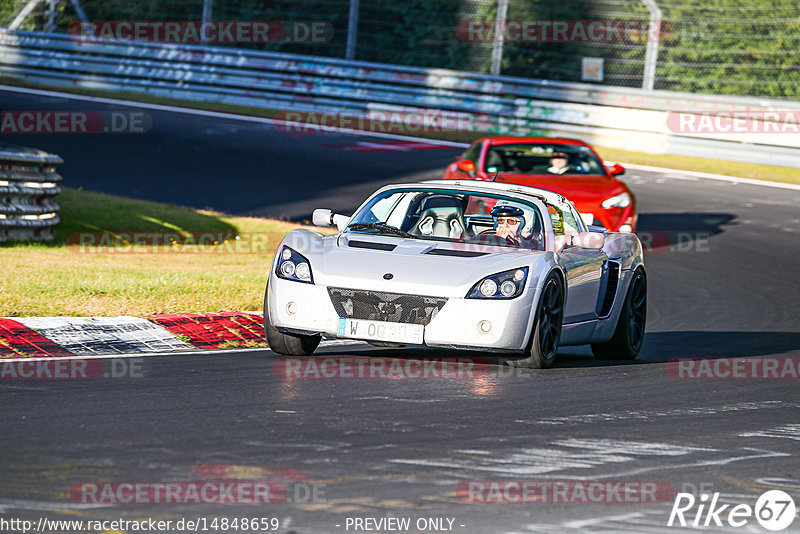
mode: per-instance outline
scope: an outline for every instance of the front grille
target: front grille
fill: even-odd
[[[338,288],[327,288],[338,317],[413,324],[428,325],[431,320],[441,309],[447,301],[447,298],[430,297],[382,292],[357,290]]]

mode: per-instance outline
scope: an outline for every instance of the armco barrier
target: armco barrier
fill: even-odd
[[[800,102],[754,98],[699,95],[487,75],[246,50],[226,47],[111,41],[90,41],[63,35],[0,30],[0,73],[50,85],[133,91],[198,101],[208,101],[289,111],[343,113],[366,117],[389,110],[407,113],[432,110],[465,113],[467,129],[496,133],[560,135],[580,137],[600,145],[652,152],[727,159],[777,165],[800,166],[800,134],[764,133],[763,120],[750,120],[742,133],[709,132],[699,133],[675,133],[670,113],[728,113],[736,111],[800,113]]]
[[[55,167],[63,162],[59,157],[39,150],[0,144],[0,242],[16,240],[48,240],[53,238],[53,228],[60,221],[57,212],[59,208],[54,199],[61,189],[56,185],[62,180]]]

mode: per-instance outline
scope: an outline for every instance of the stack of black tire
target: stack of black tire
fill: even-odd
[[[56,167],[64,161],[58,156],[39,150],[0,143],[0,242],[33,240],[38,241],[54,239],[54,228],[60,221],[58,214],[59,205],[54,201],[60,190],[58,184],[62,178],[56,171]]]

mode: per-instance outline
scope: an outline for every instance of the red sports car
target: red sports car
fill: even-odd
[[[616,232],[635,232],[637,218],[635,206],[635,197],[625,184],[615,177],[625,172],[624,168],[616,163],[607,168],[592,147],[581,141],[567,138],[527,137],[508,137],[487,137],[475,141],[466,152],[447,167],[443,179],[463,179],[468,178],[491,181],[514,183],[542,188],[560,193],[574,203],[586,223],[601,226]]]

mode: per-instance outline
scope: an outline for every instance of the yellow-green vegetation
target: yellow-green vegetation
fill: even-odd
[[[57,239],[51,243],[4,244],[0,248],[5,274],[0,279],[0,317],[70,315],[81,316],[148,315],[158,313],[244,311],[261,309],[267,270],[277,245],[286,233],[299,225],[274,220],[227,216],[213,212],[68,189],[58,196],[62,221],[57,230]]]
[[[606,160],[734,176],[795,184],[800,184],[800,169],[786,167],[751,164],[732,161],[661,154],[652,154],[597,146],[595,147]],[[14,78],[0,76],[0,84],[56,90],[63,92],[127,100],[146,103],[215,111],[274,119],[280,112],[276,110],[209,102],[201,102],[160,97],[142,93],[89,89],[74,87],[52,87],[33,84]],[[468,143],[487,134],[482,132],[414,132],[412,136]],[[402,133],[397,130],[391,133]]]

